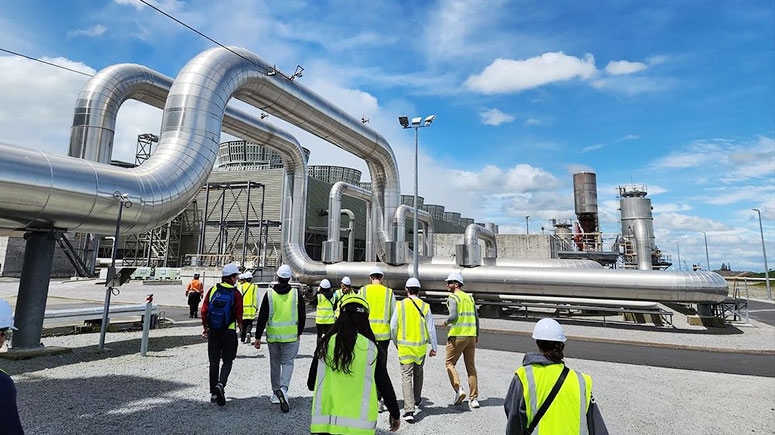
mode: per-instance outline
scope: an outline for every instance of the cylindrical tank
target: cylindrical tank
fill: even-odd
[[[652,208],[650,199],[646,198],[647,193],[645,187],[628,187],[619,186],[620,197],[621,229],[623,237],[629,240],[632,251],[625,254],[636,254],[638,264],[641,269],[651,268],[651,253],[656,249],[653,222]]]
[[[591,172],[581,172],[573,175],[574,191],[575,211],[576,215],[589,214],[597,214],[598,210],[596,180],[596,174]]]

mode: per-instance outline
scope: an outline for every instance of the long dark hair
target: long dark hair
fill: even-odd
[[[564,343],[562,342],[542,340],[536,340],[537,345],[542,354],[552,361],[556,363],[562,363],[564,356]]]
[[[340,314],[335,323],[320,341],[315,352],[315,358],[322,360],[335,371],[339,371],[347,374],[351,374],[351,368],[357,336],[359,333],[376,344],[376,341],[369,322],[367,313],[359,312],[351,312],[346,310],[342,307]],[[330,338],[336,334],[335,346],[332,359],[328,357],[328,349]]]

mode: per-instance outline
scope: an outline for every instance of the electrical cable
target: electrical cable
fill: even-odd
[[[19,53],[13,51],[8,49],[0,48],[0,51],[8,53],[17,56],[21,57],[37,62],[52,66],[72,72],[87,76],[88,77],[92,77],[92,75],[84,72],[69,68],[64,66],[38,59]]]

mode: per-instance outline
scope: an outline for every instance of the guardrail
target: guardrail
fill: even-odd
[[[83,308],[75,308],[65,309],[45,310],[44,319],[79,318],[84,318],[84,322],[102,319],[104,307],[87,307]],[[144,320],[146,309],[146,304],[140,305],[123,305],[111,306],[109,310],[109,314],[133,314],[140,315]],[[157,305],[152,305],[151,316],[151,328],[155,328],[158,318],[160,312]]]

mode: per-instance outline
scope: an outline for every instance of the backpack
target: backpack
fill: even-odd
[[[226,330],[232,322],[236,315],[235,313],[233,288],[224,287],[218,284],[209,302],[208,315],[208,324],[210,329],[215,330]]]

